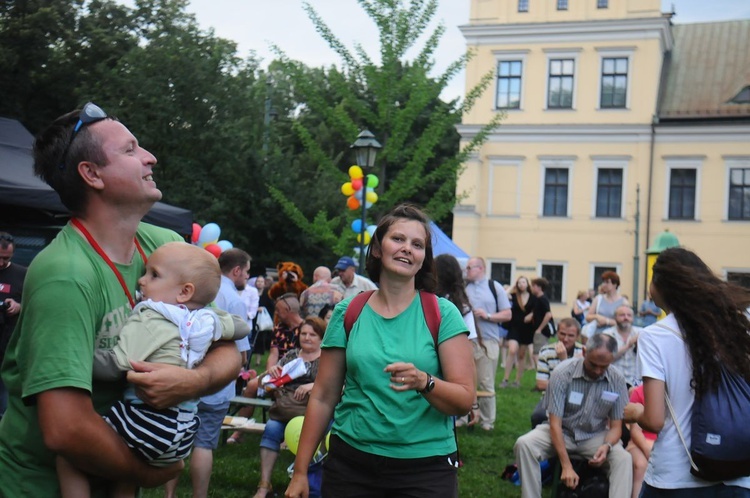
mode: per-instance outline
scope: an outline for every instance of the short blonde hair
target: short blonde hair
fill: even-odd
[[[171,268],[178,276],[182,283],[193,283],[195,291],[191,300],[196,303],[205,306],[212,302],[217,296],[221,282],[221,270],[216,257],[204,249],[184,242],[170,242],[159,247],[155,252],[159,251],[168,252],[165,256]]]

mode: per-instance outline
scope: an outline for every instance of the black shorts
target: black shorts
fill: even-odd
[[[401,459],[385,457],[363,452],[352,447],[333,434],[330,439],[330,449],[323,468],[322,498],[333,498],[353,496],[360,498],[455,498],[457,494],[457,470],[455,464],[457,457],[456,453],[445,455],[411,459]]]

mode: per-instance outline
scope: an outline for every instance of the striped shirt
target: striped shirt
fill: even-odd
[[[618,420],[623,419],[624,409],[629,399],[624,378],[617,369],[608,368],[600,378],[595,380],[588,379],[584,374],[583,362],[585,358],[575,358],[561,363],[552,373],[547,392],[547,409],[550,415],[561,417],[564,434],[570,437],[576,442],[584,441],[607,430],[607,419]]]

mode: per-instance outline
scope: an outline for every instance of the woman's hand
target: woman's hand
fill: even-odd
[[[615,324],[615,321],[611,319],[604,317],[600,315],[596,315],[596,320],[599,327],[611,326]]]
[[[309,384],[304,384],[298,387],[293,394],[294,399],[299,401],[303,401],[309,394],[312,390],[314,383],[307,383]]]
[[[384,371],[391,374],[390,380],[392,389],[396,391],[423,390],[426,386],[428,377],[426,373],[419,370],[411,363],[397,362],[386,366]]]
[[[294,471],[292,478],[284,496],[287,498],[307,498],[309,494],[309,485],[306,472],[300,472]]]
[[[273,379],[277,378],[281,375],[282,369],[283,368],[278,365],[274,365],[274,366],[270,368],[267,372]]]

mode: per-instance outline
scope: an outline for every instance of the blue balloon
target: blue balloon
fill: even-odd
[[[363,200],[364,196],[364,189],[360,189],[353,194],[354,198],[361,202]]]
[[[223,252],[229,249],[233,248],[233,244],[229,241],[225,240],[221,240],[217,242],[217,245],[221,248],[222,252]]]
[[[200,235],[198,241],[198,245],[201,245],[211,243],[215,243],[219,238],[221,231],[220,227],[215,223],[207,223],[201,230]]]
[[[351,229],[356,233],[361,233],[362,229],[362,220],[360,219],[355,219],[352,223],[351,225]]]

